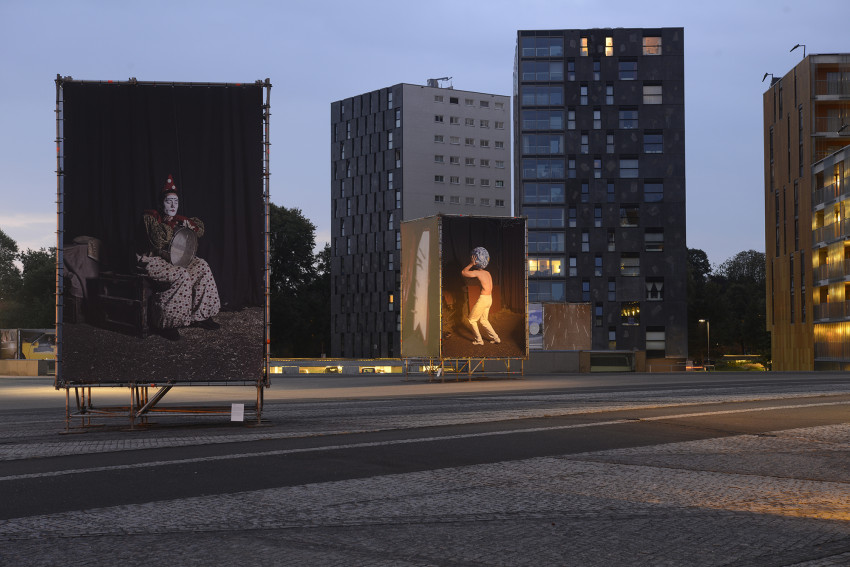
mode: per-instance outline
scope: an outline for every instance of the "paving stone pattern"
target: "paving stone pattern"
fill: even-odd
[[[445,469],[27,517],[0,522],[0,565],[140,565],[521,566],[564,565],[587,566],[778,566],[813,567],[850,566],[850,423],[751,435]],[[287,404],[274,409],[278,418],[301,426],[284,431],[239,430],[226,433],[178,434],[140,438],[104,433],[102,439],[25,436],[0,447],[3,460],[79,452],[126,451],[153,446],[216,443],[263,438],[506,419],[608,409],[697,402],[675,396],[646,399],[630,394],[630,399],[577,399],[573,396],[534,397],[536,406],[507,408],[496,400],[464,401],[468,411],[411,402],[405,419],[383,403]],[[327,412],[337,406],[337,420]]]

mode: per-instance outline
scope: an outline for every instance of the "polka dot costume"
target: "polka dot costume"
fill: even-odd
[[[144,256],[143,260],[148,275],[156,281],[170,283],[170,287],[158,295],[157,301],[159,309],[154,310],[159,317],[153,324],[160,328],[174,328],[187,326],[194,322],[203,321],[216,315],[220,309],[220,298],[214,278],[207,262],[197,257],[186,267],[175,266],[158,256]]]

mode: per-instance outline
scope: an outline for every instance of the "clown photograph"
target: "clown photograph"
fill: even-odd
[[[264,363],[265,321],[265,199],[263,183],[263,96],[261,84],[110,83],[65,79],[58,87],[64,160],[60,176],[60,247],[62,254],[60,349],[56,379],[59,384],[221,382],[253,381],[262,373]]]

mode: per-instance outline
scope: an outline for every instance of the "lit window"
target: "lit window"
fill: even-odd
[[[650,36],[648,37],[644,37],[643,40],[642,51],[643,55],[661,55],[662,51],[662,38],[655,36]]]
[[[581,37],[580,42],[580,55],[583,56],[587,56],[588,54],[588,38],[586,37]]]
[[[621,324],[626,325],[640,325],[640,306],[639,302],[624,302],[621,306]]]
[[[611,36],[605,38],[605,55],[608,56],[612,56],[613,54],[613,37],[609,37]]]
[[[562,272],[564,261],[563,257],[529,257],[529,276],[559,276],[564,274]],[[505,204],[503,202],[501,206]]]

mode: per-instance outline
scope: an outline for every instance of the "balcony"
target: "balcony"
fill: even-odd
[[[815,133],[824,133],[830,135],[835,135],[845,123],[844,119],[841,117],[831,116],[829,117],[815,117]]]
[[[813,200],[812,205],[815,206],[836,200],[845,195],[846,191],[842,189],[842,184],[834,183],[815,190],[813,196]],[[846,189],[848,180],[849,178],[845,178],[844,187]]]
[[[816,304],[814,306],[814,316],[816,321],[825,321],[830,320],[834,321],[839,320],[845,320],[850,318],[850,302],[846,301],[841,302]]]
[[[813,229],[813,243],[817,243],[824,242],[828,243],[850,235],[850,220],[846,219],[837,222],[828,224],[822,227]]]
[[[850,81],[844,80],[815,80],[815,96],[846,97],[850,97]]]

